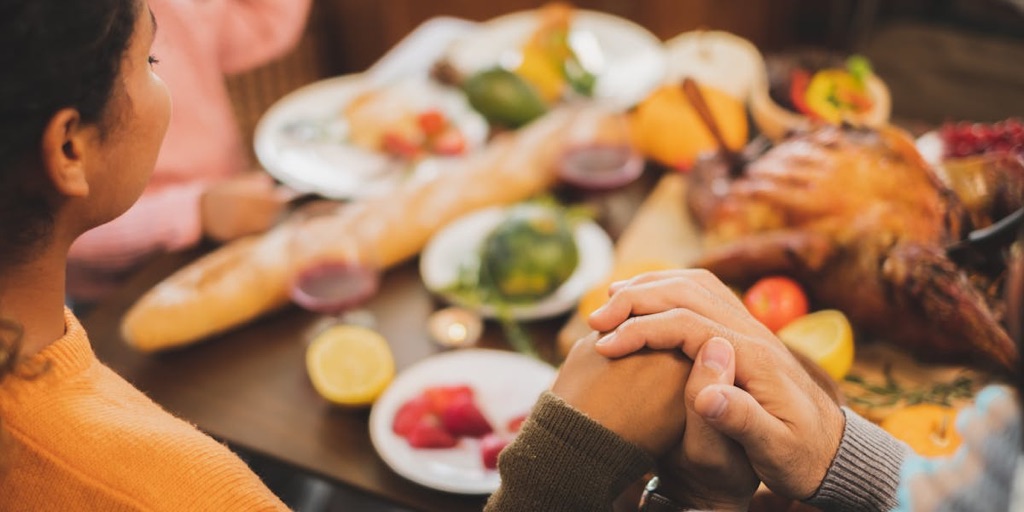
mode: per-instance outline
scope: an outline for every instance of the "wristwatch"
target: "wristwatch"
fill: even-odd
[[[688,510],[692,510],[679,504],[666,496],[658,492],[660,482],[659,477],[655,476],[650,479],[646,485],[639,504],[638,512],[680,512]]]

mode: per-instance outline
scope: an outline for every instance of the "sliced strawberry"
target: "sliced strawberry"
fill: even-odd
[[[490,469],[496,469],[500,452],[509,444],[509,440],[494,434],[488,434],[480,441],[480,452],[482,461],[485,468]]]
[[[493,432],[493,428],[474,403],[472,397],[462,396],[447,405],[440,415],[441,421],[448,432],[455,436],[480,437]]]
[[[507,430],[511,433],[517,433],[520,429],[523,423],[526,419],[529,413],[524,413],[524,414],[511,418],[507,423]]]
[[[432,142],[432,149],[435,154],[449,156],[454,156],[462,154],[466,151],[466,139],[458,129],[451,127],[435,137]]]
[[[449,448],[455,446],[458,442],[456,438],[445,429],[437,417],[432,414],[426,414],[417,422],[413,425],[406,438],[411,447],[418,448]]]
[[[441,111],[434,109],[421,112],[417,117],[417,122],[423,134],[430,138],[443,132],[448,125],[448,119]]]
[[[399,409],[395,415],[393,422],[393,431],[397,434],[403,436],[407,436],[412,430],[415,425],[426,415],[431,414],[430,403],[425,396],[421,394],[405,402]]]
[[[430,404],[431,411],[439,415],[452,403],[458,400],[466,398],[472,400],[474,396],[474,391],[469,385],[448,385],[446,386],[434,386],[426,388],[423,392],[423,396],[425,396]]]

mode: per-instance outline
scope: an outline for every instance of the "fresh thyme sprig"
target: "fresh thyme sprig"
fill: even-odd
[[[973,397],[975,382],[966,375],[960,375],[951,381],[938,383],[925,387],[908,389],[901,385],[893,378],[891,366],[887,365],[883,370],[884,384],[871,383],[859,375],[847,375],[844,380],[859,386],[867,392],[864,396],[848,396],[849,402],[868,407],[883,407],[892,406],[902,402],[906,405],[913,405],[926,403],[951,406],[953,400]]]

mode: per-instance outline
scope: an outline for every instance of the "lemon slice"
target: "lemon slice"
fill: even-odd
[[[838,381],[844,377],[852,365],[854,357],[854,340],[852,328],[846,316],[838,310],[821,310],[798,318],[779,330],[776,334],[788,347],[808,357],[820,366],[834,379]]]
[[[353,325],[335,325],[318,334],[308,348],[306,354],[307,371],[314,387],[321,396],[335,404],[349,406],[361,406],[370,405],[393,379],[395,372],[395,363],[388,343],[379,333],[364,327]]]

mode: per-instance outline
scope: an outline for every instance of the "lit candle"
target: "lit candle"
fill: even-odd
[[[483,322],[479,315],[467,309],[458,307],[449,307],[437,311],[431,314],[428,320],[428,331],[434,341],[447,348],[455,348],[473,345],[479,339],[483,329]]]

